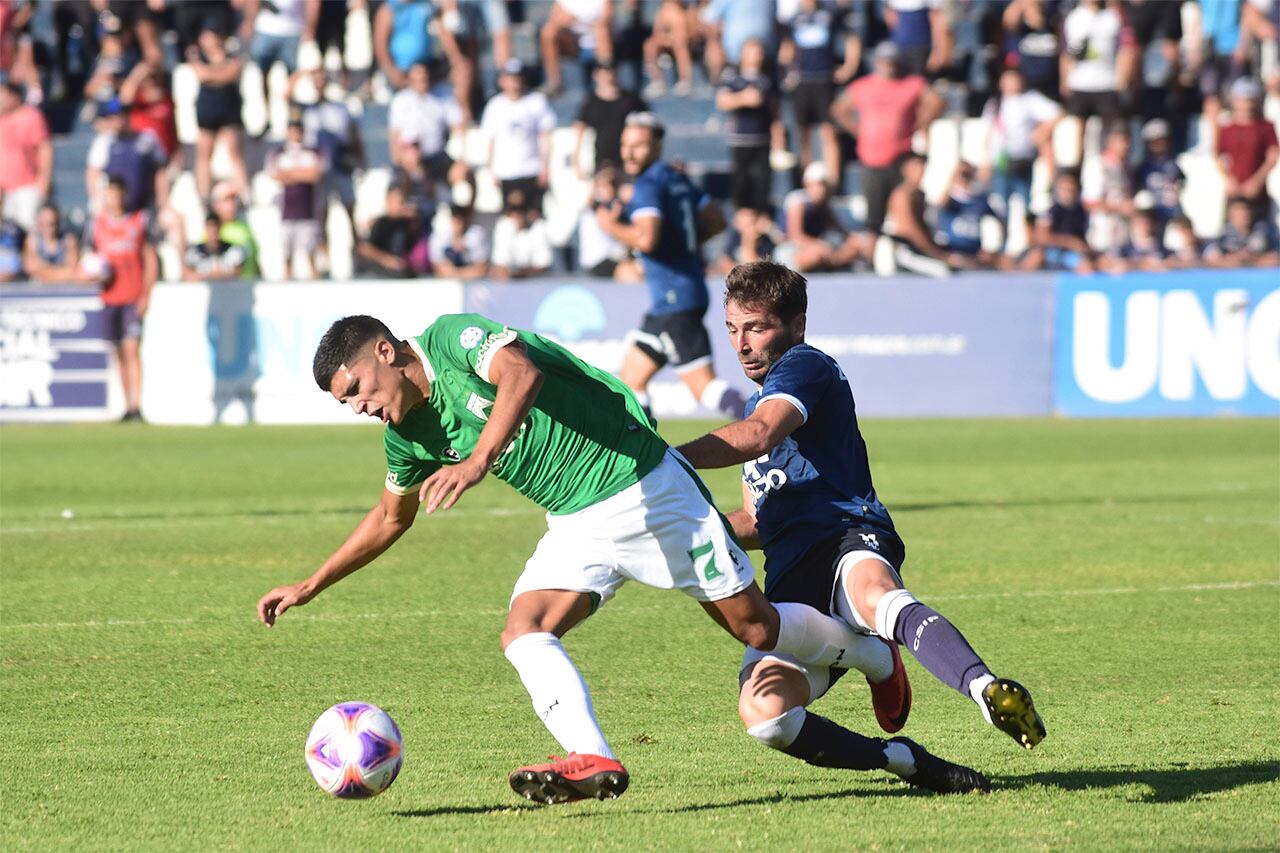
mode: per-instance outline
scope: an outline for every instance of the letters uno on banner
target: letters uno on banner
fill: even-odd
[[[162,284],[155,287],[146,320],[142,349],[144,381],[142,411],[148,421],[161,424],[262,423],[349,423],[362,422],[317,387],[311,372],[312,357],[321,337],[334,320],[349,314],[369,314],[384,320],[399,337],[416,335],[441,314],[458,312],[462,306],[461,285],[447,282],[359,282],[306,284],[230,282],[211,284]]]
[[[108,345],[103,341],[102,306],[97,289],[71,286],[6,286],[0,289],[0,421],[47,421],[106,420],[114,415],[109,406],[113,372]]]
[[[1192,271],[1158,274],[1135,274],[1116,279],[1066,276],[1059,283],[1054,407],[1062,414],[1081,416],[1194,416],[1228,414],[1280,415],[1280,277],[1275,269],[1228,272]]]

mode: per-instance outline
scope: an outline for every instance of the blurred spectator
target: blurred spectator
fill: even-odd
[[[903,66],[907,73],[936,77],[950,64],[954,41],[948,22],[943,0],[885,0],[884,15],[892,41],[899,49]]]
[[[1192,45],[1189,67],[1198,75],[1199,88],[1203,99],[1204,117],[1209,128],[1217,128],[1224,90],[1238,77],[1244,73],[1244,52],[1240,51],[1241,17],[1241,0],[1200,0],[1202,41]]]
[[[654,16],[651,35],[644,42],[643,53],[646,72],[649,82],[645,89],[645,96],[653,98],[661,96],[666,90],[665,75],[659,63],[663,53],[671,53],[678,78],[671,92],[675,97],[686,97],[691,93],[694,82],[693,71],[693,51],[703,40],[703,29],[699,20],[698,3],[685,0],[662,0]]]
[[[720,256],[712,264],[713,273],[726,276],[737,264],[769,259],[777,247],[774,237],[774,224],[769,211],[741,208],[735,211],[728,237]]]
[[[615,237],[604,230],[599,224],[597,210],[608,209],[619,200],[620,173],[614,166],[607,166],[597,171],[593,181],[591,201],[589,206],[581,212],[578,223],[578,268],[596,278],[612,278],[619,281],[636,282],[644,278],[638,262],[631,258],[629,249]]]
[[[924,78],[917,75],[902,76],[899,53],[895,44],[887,42],[878,45],[873,53],[873,73],[852,82],[832,106],[832,117],[849,132],[857,137],[857,154],[864,171],[862,183],[867,205],[865,251],[869,258],[875,241],[883,227],[889,196],[901,179],[900,163],[911,151],[913,134],[918,130],[927,132],[934,119],[941,115],[945,105],[943,99],[929,88]]]
[[[372,223],[367,237],[358,241],[357,251],[361,272],[366,275],[378,277],[407,278],[413,275],[408,256],[426,236],[425,228],[418,216],[417,211],[406,203],[406,196],[402,187],[392,186],[387,192],[385,213]]]
[[[716,108],[729,113],[727,140],[732,158],[732,200],[736,209],[767,210],[770,201],[772,178],[770,159],[772,133],[779,114],[777,92],[772,80],[764,71],[765,49],[762,41],[750,39],[741,47],[739,66],[725,70],[721,77],[716,97]]]
[[[450,205],[447,227],[432,232],[429,247],[430,260],[436,276],[463,279],[474,279],[484,277],[488,270],[489,246],[488,236],[483,227],[473,221],[473,210],[469,207]]]
[[[276,61],[282,63],[290,76],[297,69],[299,44],[304,41],[314,41],[320,10],[320,0],[242,0],[241,42],[249,46],[249,58],[261,72],[264,103],[270,103],[268,75]],[[270,124],[269,118],[264,127],[264,135]]]
[[[1081,0],[1067,16],[1063,25],[1064,51],[1061,57],[1062,91],[1069,113],[1080,119],[1077,139],[1078,149],[1083,157],[1085,122],[1091,116],[1100,116],[1107,127],[1121,117],[1117,68],[1121,46],[1122,18],[1115,8],[1103,5],[1103,0]]]
[[[195,105],[196,120],[199,131],[196,144],[194,170],[197,189],[202,198],[208,198],[212,188],[211,160],[216,143],[224,146],[234,174],[232,179],[237,193],[245,192],[250,185],[241,149],[242,131],[240,81],[244,61],[238,55],[228,52],[226,36],[212,25],[207,25],[200,32],[196,46],[188,50],[187,61],[200,83]]]
[[[1226,223],[1220,237],[1209,244],[1205,251],[1204,256],[1209,266],[1226,268],[1245,267],[1264,267],[1280,265],[1280,239],[1273,224],[1258,215],[1254,200],[1243,197],[1235,197],[1228,202]]]
[[[450,185],[470,181],[470,171],[465,161],[454,161],[445,150],[451,132],[462,127],[463,115],[456,100],[432,93],[428,64],[419,62],[412,65],[408,73],[408,85],[392,98],[389,111],[389,143],[394,154],[396,148],[406,142],[415,143],[427,173],[432,180],[443,181]]]
[[[1039,269],[1066,270],[1084,274],[1093,273],[1095,256],[1085,239],[1089,229],[1089,215],[1080,199],[1080,178],[1076,172],[1062,169],[1058,171],[1054,181],[1053,201],[1048,210],[1038,218],[1032,247],[1023,258],[1021,265],[1023,269],[1035,270]]]
[[[139,350],[143,319],[146,313],[152,288],[158,275],[159,263],[151,240],[149,216],[143,211],[126,212],[125,205],[127,188],[122,180],[111,178],[103,194],[101,209],[93,221],[87,241],[103,264],[105,282],[101,298],[104,305],[104,336],[115,345],[126,407],[125,421],[142,420],[139,410],[142,378]]]
[[[1258,82],[1250,78],[1240,78],[1231,85],[1230,92],[1231,122],[1219,128],[1217,142],[1218,166],[1223,175],[1228,196],[1244,198],[1253,204],[1260,215],[1265,213],[1268,206],[1266,180],[1280,157],[1280,149],[1274,124],[1260,115],[1262,88]]]
[[[960,268],[972,266],[971,260],[958,253],[948,251],[936,243],[926,219],[926,201],[922,187],[925,165],[924,157],[913,153],[902,161],[901,182],[893,189],[888,201],[887,219],[892,226],[895,260],[899,268],[927,276],[942,278],[950,275],[953,267]]]
[[[317,200],[317,219],[324,223],[330,202],[337,199],[354,225],[355,187],[355,171],[366,166],[366,153],[359,125],[345,104],[328,96],[327,74],[323,66],[317,66],[291,77],[287,97],[299,107],[304,133],[304,145],[321,153],[324,167],[323,178]],[[300,101],[298,90],[305,79],[312,91],[312,100]],[[321,230],[322,249],[327,252],[324,229]]]
[[[238,193],[232,184],[224,182],[214,188],[212,195],[212,208],[220,223],[218,235],[220,240],[227,245],[240,248],[244,256],[240,269],[241,277],[248,280],[259,279],[258,255],[257,244],[252,231],[246,221],[242,218]]]
[[[1134,212],[1130,218],[1127,239],[1125,243],[1104,254],[1099,261],[1101,270],[1115,275],[1131,271],[1159,272],[1169,267],[1165,261],[1167,253],[1156,230],[1156,220],[1151,210],[1141,209]]]
[[[26,238],[24,253],[24,265],[29,278],[44,283],[63,283],[80,281],[79,267],[80,261],[79,243],[74,234],[62,229],[60,213],[54,204],[45,204],[39,210],[35,229]]]
[[[416,143],[409,141],[401,143],[398,149],[392,151],[392,175],[390,183],[399,186],[404,190],[407,204],[415,209],[423,222],[430,222],[435,214],[437,201],[436,182],[428,172]]]
[[[1164,119],[1152,119],[1143,126],[1141,133],[1145,148],[1145,155],[1136,172],[1135,181],[1137,191],[1148,193],[1156,234],[1162,238],[1168,221],[1182,214],[1180,199],[1186,178],[1171,151],[1169,125]]]
[[[700,17],[707,31],[705,56],[710,80],[719,80],[726,64],[736,65],[740,63],[743,46],[752,39],[763,44],[768,55],[774,56],[777,49],[774,0],[709,0]]]
[[[98,106],[98,118],[95,124],[96,134],[88,152],[86,166],[86,189],[92,210],[99,208],[104,179],[120,180],[125,187],[124,210],[129,213],[144,209],[154,214],[155,209],[168,205],[169,177],[165,168],[168,156],[160,140],[150,130],[139,133],[131,129],[126,107],[115,98]]]
[[[505,0],[442,0],[444,27],[454,32],[459,49],[473,69],[479,68],[481,55],[491,55],[494,66],[500,69],[512,55],[512,44],[510,18]],[[480,89],[473,73],[471,82],[473,91],[467,91],[465,86],[459,93],[459,100],[463,105],[467,122],[471,124],[471,108]]]
[[[1181,268],[1196,268],[1204,265],[1202,241],[1195,235],[1191,222],[1184,216],[1179,216],[1167,222],[1164,241],[1169,251],[1166,260],[1169,265]]]
[[[248,259],[245,246],[229,244],[220,237],[221,223],[217,214],[211,213],[206,216],[202,241],[191,245],[183,255],[183,278],[188,281],[202,281],[207,282],[238,279],[242,276],[244,267]]]
[[[133,34],[118,15],[109,9],[101,12],[98,19],[99,48],[92,72],[85,86],[84,94],[86,98],[101,103],[118,98],[121,84],[140,61],[141,56],[135,45]]]
[[[0,77],[26,89],[32,104],[39,104],[43,99],[40,77],[36,64],[33,40],[28,30],[35,11],[35,4],[30,2],[14,2],[7,0],[0,2]]]
[[[983,247],[982,231],[983,223],[989,219],[999,223],[1002,231],[1004,224],[1000,215],[991,205],[977,177],[977,170],[972,164],[962,161],[956,167],[949,186],[937,205],[934,230],[934,243],[949,253],[961,256],[964,260],[962,266],[994,269],[1007,267],[1005,257],[986,251]],[[1005,241],[1002,232],[999,242],[1002,246]]]
[[[1130,165],[1131,142],[1128,131],[1120,125],[1108,131],[1101,156],[1086,159],[1081,172],[1082,202],[1090,215],[1091,229],[1088,242],[1094,249],[1104,252],[1117,249],[1127,242],[1128,219],[1136,209],[1133,176]]]
[[[331,47],[337,54],[340,68],[340,82],[344,91],[350,91],[351,85],[349,70],[346,64],[346,35],[347,19],[352,5],[351,0],[321,0],[315,27],[315,44],[321,57],[322,66]],[[362,5],[365,0],[356,0],[356,5]]]
[[[590,172],[584,166],[582,156],[582,140],[588,127],[594,132],[594,168],[597,172],[608,166],[619,167],[621,163],[620,140],[626,116],[634,112],[642,112],[648,109],[643,99],[634,93],[619,86],[616,68],[612,60],[605,60],[597,63],[592,73],[593,88],[581,106],[574,123],[575,139],[573,150],[573,163],[577,176],[583,180]]]
[[[1130,86],[1138,97],[1143,114],[1153,115],[1152,109],[1159,108],[1163,114],[1172,103],[1171,92],[1178,87],[1180,56],[1179,46],[1183,36],[1181,3],[1167,0],[1124,0],[1122,9],[1127,30],[1134,43],[1133,49],[1121,52],[1119,78],[1130,81]],[[1156,67],[1159,76],[1150,76],[1147,72],[1152,70],[1149,63],[1144,62],[1148,49],[1155,45],[1161,61]]]
[[[0,218],[10,220],[25,230],[33,229],[39,207],[50,194],[52,178],[54,153],[47,124],[41,112],[34,107],[23,104],[21,87],[9,79],[0,84]]]
[[[861,41],[852,30],[846,30],[846,10],[824,0],[799,0],[799,8],[787,23],[787,34],[780,51],[780,64],[788,69],[783,88],[790,92],[801,167],[807,167],[814,159],[812,134],[817,130],[827,174],[835,180],[840,174],[840,151],[830,113],[836,86],[847,84],[856,75],[861,59]],[[836,61],[837,46],[843,38],[843,63],[837,68]]]
[[[1266,78],[1267,85],[1275,92],[1280,86],[1280,56],[1276,56],[1280,49],[1280,3],[1275,0],[1244,0],[1240,18],[1240,41],[1237,46],[1235,57],[1242,68],[1250,68],[1258,79]]]
[[[496,279],[503,280],[535,277],[548,273],[553,261],[553,252],[545,222],[536,209],[531,207],[522,192],[516,191],[509,196],[504,214],[498,219],[494,229],[491,274]]]
[[[564,88],[560,62],[561,56],[580,56],[586,60],[613,60],[612,26],[615,0],[555,0],[539,33],[540,54],[546,79],[544,90],[549,97],[557,96]]]
[[[1016,195],[1021,198],[1024,216],[1030,221],[1031,190],[1035,161],[1041,157],[1049,167],[1051,178],[1054,165],[1052,138],[1054,128],[1063,115],[1062,107],[1038,90],[1024,90],[1024,76],[1019,69],[1008,69],[1000,77],[998,92],[988,102],[981,117],[988,130],[988,146],[990,161],[982,168],[980,178],[985,183],[990,183],[994,196],[1001,200],[1001,218],[1007,221],[1011,215],[1010,200]]]
[[[438,10],[430,0],[386,0],[377,8],[373,22],[373,45],[378,67],[384,74],[393,89],[399,90],[407,84],[407,73],[414,63],[432,61],[437,42],[451,65],[456,70],[466,63],[451,32],[440,24]]]
[[[1005,35],[1006,66],[1019,70],[1022,75],[1025,87],[1055,100],[1060,97],[1060,61],[1061,47],[1056,11],[1058,4],[1056,0],[1012,0],[1003,13],[1002,22]]]
[[[185,56],[189,48],[198,42],[199,33],[208,26],[221,33],[234,33],[236,12],[232,7],[230,0],[170,0],[166,4],[171,18],[173,33],[176,39],[176,46],[179,56]],[[237,0],[237,6],[242,5],[242,0]]]
[[[132,0],[89,0],[92,7],[98,11],[99,31],[103,29],[112,18],[118,19],[121,31],[126,35],[128,46],[149,63],[160,66],[166,61],[161,41],[161,32],[163,21],[163,12],[161,0],[146,0],[139,2]]]
[[[0,282],[5,282],[21,280],[25,277],[24,266],[24,230],[11,220],[0,218]]]
[[[128,116],[128,127],[134,132],[140,134],[149,132],[159,141],[164,151],[166,163],[178,163],[180,150],[175,118],[175,106],[169,86],[168,74],[161,68],[145,62],[139,62],[120,86],[119,101],[125,106]]]
[[[282,185],[280,200],[282,224],[281,238],[285,262],[285,279],[295,279],[294,261],[299,250],[308,257],[315,274],[317,248],[321,245],[320,232],[323,224],[317,217],[317,187],[322,177],[323,162],[319,152],[304,145],[301,120],[294,120],[289,123],[285,142],[267,158],[266,168],[270,176]]]
[[[841,270],[848,268],[860,254],[860,240],[841,224],[831,205],[831,186],[827,170],[821,162],[813,162],[803,172],[803,186],[789,193],[784,200],[787,242],[794,247],[794,257],[789,265],[800,272]]]
[[[512,58],[501,70],[499,81],[501,92],[493,97],[484,108],[481,125],[490,142],[486,163],[490,172],[500,183],[505,204],[514,191],[520,191],[529,206],[540,210],[543,192],[548,182],[552,132],[556,126],[556,117],[542,92],[526,92],[523,63]]]

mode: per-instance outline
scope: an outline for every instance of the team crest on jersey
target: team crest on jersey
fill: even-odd
[[[443,450],[441,455],[445,458],[453,462],[461,462],[461,455],[453,447],[448,447]]]
[[[876,534],[870,534],[862,533],[864,534],[859,534],[865,546],[878,551],[880,547],[878,541]]]
[[[480,327],[474,326],[469,326],[460,332],[459,342],[463,349],[470,350],[477,346],[484,339],[484,332]]]

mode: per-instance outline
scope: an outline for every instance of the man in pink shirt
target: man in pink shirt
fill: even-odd
[[[47,126],[43,116],[37,109],[23,103],[21,86],[11,81],[0,82],[0,218],[9,219],[28,231],[34,229],[38,209],[49,194],[52,173],[53,151]]]
[[[943,112],[944,100],[929,88],[924,78],[917,75],[903,75],[899,48],[893,42],[883,42],[873,51],[873,73],[852,82],[831,107],[833,119],[857,138],[857,155],[863,166],[863,190],[867,203],[866,229],[868,233],[865,248],[868,258],[883,227],[889,195],[901,179],[900,162],[912,149],[912,137],[917,130],[925,130]]]

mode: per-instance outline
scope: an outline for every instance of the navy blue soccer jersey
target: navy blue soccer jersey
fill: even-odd
[[[935,230],[935,242],[947,250],[970,256],[977,255],[982,249],[981,226],[983,218],[989,216],[998,217],[985,197],[977,196],[959,197],[952,193],[938,212]]]
[[[636,178],[627,212],[632,221],[645,216],[659,216],[661,220],[659,241],[653,253],[640,255],[652,303],[650,313],[657,315],[705,309],[710,302],[698,235],[698,210],[710,200],[687,177],[664,162],[658,160]]]
[[[746,404],[748,417],[762,401],[782,398],[803,414],[805,423],[765,455],[743,465],[743,476],[754,500],[759,535],[765,555],[766,591],[797,564],[813,545],[852,523],[872,523],[893,531],[893,520],[875,494],[865,444],[858,427],[853,396],[846,377],[833,358],[804,343],[789,349],[768,372],[762,387]]]

